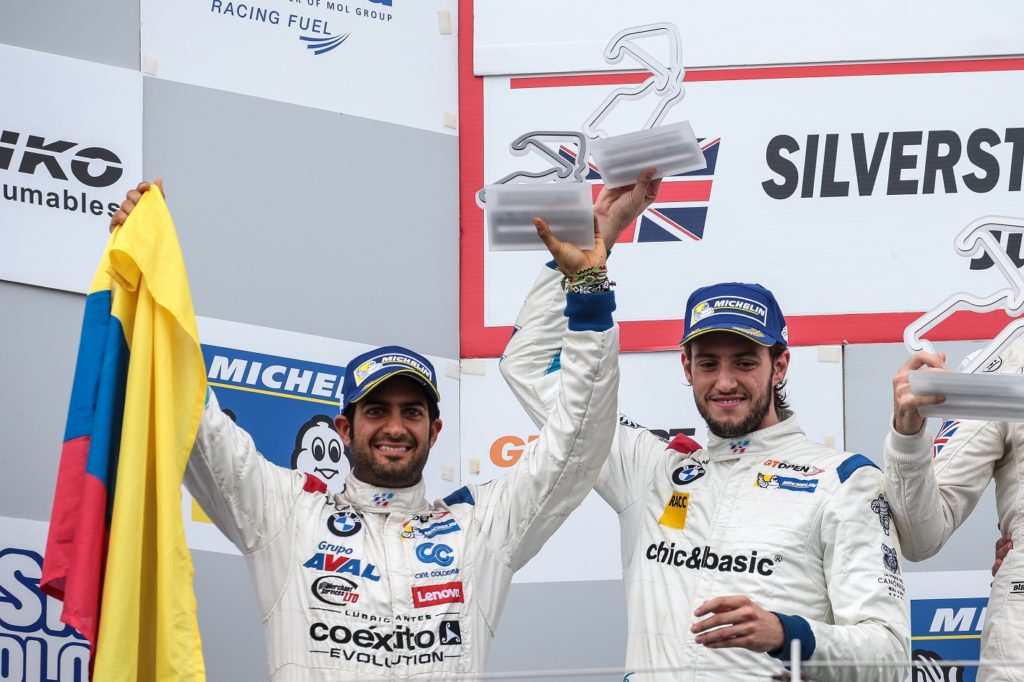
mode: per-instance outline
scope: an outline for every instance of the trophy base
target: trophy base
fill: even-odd
[[[585,250],[593,248],[595,243],[592,188],[589,183],[524,183],[524,184],[488,185],[485,190],[489,251],[529,250],[545,250],[546,246],[537,235],[532,219],[536,216],[544,218],[555,237]]]
[[[922,416],[952,419],[964,419],[998,421],[1024,421],[1024,376],[1017,374],[969,374],[920,370],[914,370],[909,373],[910,386],[915,394],[921,396],[943,395],[947,400],[941,404],[920,407]]]

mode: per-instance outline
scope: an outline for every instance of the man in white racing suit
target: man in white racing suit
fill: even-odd
[[[1024,454],[1024,423],[951,419],[942,423],[934,440],[924,431],[925,422],[918,407],[942,401],[940,397],[916,396],[910,388],[908,372],[926,367],[946,369],[945,356],[920,351],[907,360],[894,379],[894,419],[885,443],[885,490],[903,541],[903,554],[913,562],[934,556],[971,513],[990,481],[994,478],[999,530],[1010,539],[1010,547],[1024,546]],[[1024,651],[1024,556],[1012,549],[998,565],[991,588],[981,640],[981,661],[1019,661]],[[982,369],[982,373],[1024,374],[1024,339],[1017,340]],[[1024,669],[1015,666],[980,666],[977,679],[983,682],[1024,682]]]
[[[329,498],[325,484],[315,476],[273,465],[257,451],[250,436],[221,411],[211,390],[185,474],[185,485],[216,525],[240,549],[247,562],[263,618],[270,678],[276,682],[406,679],[461,680],[482,672],[514,572],[527,563],[590,491],[607,454],[617,412],[618,328],[613,324],[614,295],[604,274],[589,278],[589,289],[571,288],[563,297],[568,326],[564,336],[563,370],[550,418],[539,436],[508,475],[486,484],[465,486],[433,504],[424,499],[423,466],[441,428],[435,370],[427,358],[400,346],[381,347],[348,362],[342,389],[342,411],[335,424],[349,452],[351,467],[344,491]],[[544,224],[537,229],[571,279],[580,271],[603,270],[605,249],[598,234],[595,250],[583,252],[554,238]],[[122,204],[122,222],[149,184],[142,184]]]
[[[805,677],[816,680],[904,680],[909,660],[909,628],[898,556],[899,544],[881,493],[881,472],[865,456],[839,452],[808,440],[785,404],[782,388],[789,360],[785,322],[772,294],[761,286],[730,283],[697,289],[687,302],[682,361],[696,401],[710,431],[707,449],[680,435],[669,444],[623,417],[595,488],[619,515],[628,616],[626,676],[630,681],[767,679],[782,672],[793,640],[800,640]],[[537,425],[551,419],[564,325],[559,312],[560,291],[556,272],[546,267],[530,291],[500,366],[504,377]],[[630,218],[652,202],[658,190],[648,171],[631,188],[603,191],[594,208],[607,244],[613,243]],[[620,191],[633,195],[633,208],[624,214]],[[865,660],[886,666],[853,666]]]

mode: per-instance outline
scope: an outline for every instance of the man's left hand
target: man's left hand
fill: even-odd
[[[712,648],[743,648],[758,652],[774,652],[780,650],[785,642],[783,627],[778,617],[762,608],[746,596],[738,595],[732,595],[713,598],[706,601],[695,610],[694,615],[698,617],[714,614],[694,624],[690,631],[697,635],[695,639],[696,643]]]
[[[638,176],[636,183],[625,187],[613,188],[604,187],[594,202],[594,214],[597,225],[606,245],[614,245],[620,234],[648,208],[655,200],[661,185],[662,179],[652,179],[657,170],[652,168],[644,171]]]
[[[560,270],[566,275],[571,275],[593,267],[600,267],[605,264],[607,251],[600,232],[595,221],[594,245],[593,249],[583,250],[573,244],[559,240],[552,232],[548,224],[542,218],[536,217],[533,220],[538,235],[551,253]]]

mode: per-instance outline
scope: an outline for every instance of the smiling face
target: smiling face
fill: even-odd
[[[399,375],[386,381],[352,406],[352,420],[341,414],[335,420],[335,424],[346,446],[350,448],[353,474],[360,480],[373,486],[394,488],[411,486],[420,481],[430,448],[434,444],[442,426],[440,419],[430,419],[428,402],[422,386],[412,379]]]
[[[779,419],[773,404],[773,387],[785,378],[790,355],[786,349],[773,362],[769,349],[738,334],[727,332],[711,332],[693,339],[682,357],[684,371],[693,388],[696,405],[712,433],[723,438],[734,438],[778,423]]]

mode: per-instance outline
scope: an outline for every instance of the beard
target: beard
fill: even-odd
[[[707,399],[694,396],[698,412],[707,424],[710,432],[716,436],[727,439],[740,437],[758,429],[773,406],[774,393],[771,376],[764,390],[759,395],[751,396],[751,405],[750,410],[746,416],[735,422],[718,421],[711,416]]]
[[[350,458],[353,474],[361,481],[373,486],[385,488],[403,488],[413,486],[420,481],[430,451],[429,437],[421,442],[409,435],[398,439],[375,436],[372,442],[359,436],[353,422]],[[373,444],[401,445],[410,447],[410,453],[396,461],[378,458],[373,453]]]

